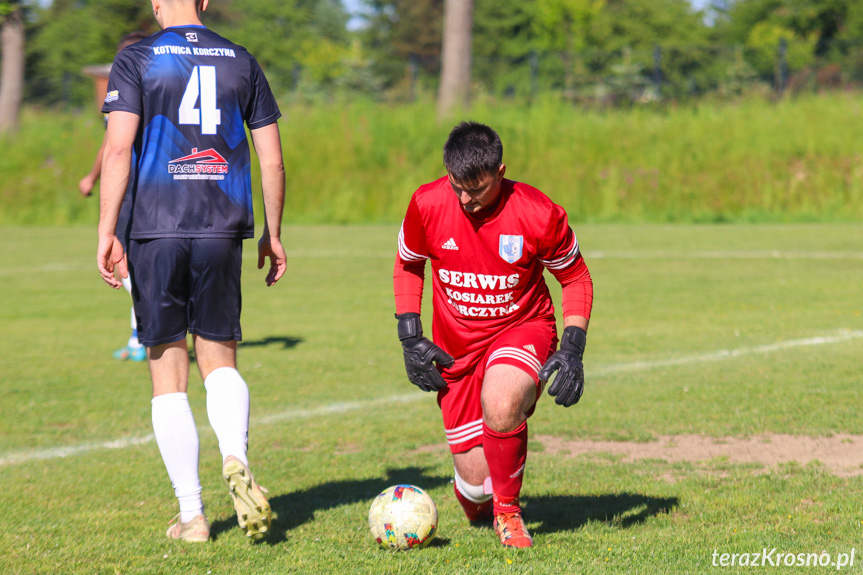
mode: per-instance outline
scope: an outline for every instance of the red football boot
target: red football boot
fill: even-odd
[[[524,523],[520,512],[514,512],[510,513],[504,512],[496,515],[493,525],[495,530],[499,537],[502,544],[509,547],[522,548],[532,547],[533,541]]]

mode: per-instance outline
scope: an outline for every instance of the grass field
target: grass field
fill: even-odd
[[[820,463],[738,464],[721,457],[677,462],[660,458],[628,460],[604,450],[576,457],[549,448],[547,438],[655,443],[661,437],[692,434],[724,440],[775,434],[820,437],[863,434],[860,359],[863,355],[863,226],[849,225],[580,225],[575,228],[595,283],[596,299],[586,355],[587,390],[579,405],[564,410],[545,397],[530,422],[532,438],[524,491],[528,524],[536,538],[534,549],[518,552],[501,548],[490,529],[469,526],[451,493],[451,469],[434,400],[406,382],[392,316],[391,277],[397,226],[288,227],[289,273],[276,287],[266,288],[255,264],[254,243],[245,244],[243,335],[239,361],[252,393],[251,459],[259,481],[269,489],[278,518],[270,541],[250,546],[237,526],[219,471],[218,449],[206,419],[203,385],[193,376],[189,394],[201,436],[201,478],[214,541],[200,546],[176,544],[163,536],[177,505],[151,433],[147,366],[114,361],[109,354],[128,337],[129,297],[102,285],[94,264],[95,230],[89,227],[1,228],[0,273],[0,510],[0,573],[141,573],[190,574],[273,573],[728,573],[761,571],[752,567],[715,567],[713,553],[827,553],[833,559],[856,550],[855,570],[863,561],[863,468],[836,474]],[[365,519],[374,494],[397,481],[425,486],[436,500],[441,518],[438,538],[430,548],[399,555],[375,547]],[[771,570],[813,574],[837,570],[827,567],[775,567]]]

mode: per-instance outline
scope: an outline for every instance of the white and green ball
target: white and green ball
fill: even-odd
[[[434,501],[425,491],[413,485],[399,484],[387,488],[376,497],[371,506],[369,513],[369,526],[375,540],[381,547],[397,550],[406,550],[425,547],[433,540],[438,524],[438,515]]]

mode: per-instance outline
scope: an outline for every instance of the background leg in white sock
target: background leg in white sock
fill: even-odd
[[[196,516],[204,513],[198,472],[199,442],[193,416],[186,393],[169,393],[152,398],[152,422],[157,443],[180,506],[181,521],[186,523]]]
[[[232,455],[248,466],[247,452],[249,421],[249,391],[245,381],[236,369],[228,367],[214,369],[207,377],[204,383],[207,391],[207,406],[209,421],[218,439],[222,460]]]
[[[137,348],[141,347],[138,337],[136,317],[134,311],[134,307],[131,307],[131,328],[132,332],[127,345],[131,348]],[[122,284],[131,296],[132,292],[131,275],[130,275],[125,278],[121,278]]]

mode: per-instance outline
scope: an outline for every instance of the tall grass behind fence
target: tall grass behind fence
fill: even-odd
[[[533,184],[566,207],[575,221],[860,221],[863,217],[863,105],[857,92],[802,96],[777,102],[755,99],[729,102],[709,101],[686,107],[639,106],[626,110],[585,110],[551,98],[528,104],[482,98],[465,117],[488,123],[501,132],[508,177]],[[283,105],[284,119],[280,122],[288,181],[286,221],[296,223],[397,222],[402,218],[409,196],[418,185],[444,175],[440,149],[453,122],[437,122],[432,101],[395,106],[365,102]],[[97,115],[64,113],[33,108],[25,110],[19,134],[0,142],[0,224],[39,224],[96,223],[98,213],[97,198],[81,199],[76,183],[89,169],[104,131]]]

